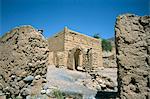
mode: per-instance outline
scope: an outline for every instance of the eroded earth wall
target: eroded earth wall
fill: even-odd
[[[0,93],[4,92],[3,93],[10,96],[14,98],[15,97],[19,95],[21,95],[25,97],[33,92],[30,91],[32,91],[31,89],[35,84],[41,82],[37,80],[33,84],[34,79],[37,79],[41,77],[43,78],[47,77],[46,76],[48,61],[48,55],[49,51],[47,42],[41,33],[37,30],[30,26],[21,26],[23,27],[18,27],[5,34],[4,36],[0,38]],[[43,84],[39,84],[39,88],[41,85]],[[37,87],[36,90],[38,89]]]
[[[122,15],[117,18],[115,29],[116,33],[116,43],[117,55],[118,75],[119,90],[120,96],[121,99],[150,99],[150,16],[145,16],[141,17],[129,14],[124,14],[126,15]]]

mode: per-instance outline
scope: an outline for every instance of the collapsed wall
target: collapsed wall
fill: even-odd
[[[38,77],[45,78],[46,76],[48,61],[48,52],[49,54],[48,44],[46,40],[44,38],[40,31],[34,29],[33,27],[29,26],[21,26],[23,27],[18,27],[5,34],[5,35],[0,38],[0,93],[4,93],[11,96],[11,97],[15,97],[20,94],[21,95],[26,95],[30,94],[30,92],[29,88],[31,89],[32,85],[33,86],[35,85],[31,82],[37,77],[38,74]],[[39,85],[40,86],[43,84]]]
[[[118,80],[119,88],[120,98],[125,99],[150,99],[150,16],[145,16],[141,17],[133,15],[127,14],[126,15],[122,15],[117,18],[115,29],[116,35],[115,34],[116,40],[116,45],[118,72]]]

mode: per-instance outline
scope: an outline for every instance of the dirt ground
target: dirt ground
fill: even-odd
[[[116,86],[118,85],[117,82],[117,68],[104,68],[99,70],[98,69],[98,74],[101,75],[105,76],[109,78],[111,78],[112,81],[115,82]]]
[[[87,73],[86,72],[74,71],[62,68],[49,67],[48,70],[47,74],[47,78],[48,82],[46,86],[50,88],[50,87],[54,87],[54,86],[59,88],[60,90],[64,92],[79,93],[83,95],[84,96],[88,97],[95,96],[96,92],[96,90],[92,90],[82,85],[80,81],[85,80],[89,80],[91,76]],[[115,82],[115,86],[117,86],[117,68],[104,68],[99,70],[98,69],[98,74],[109,78],[114,82]]]

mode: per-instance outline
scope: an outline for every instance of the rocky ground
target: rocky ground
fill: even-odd
[[[114,82],[116,86],[118,85],[117,80],[117,68],[102,68],[104,69],[99,69],[98,72],[98,74],[109,78]]]
[[[117,92],[117,69],[115,68],[103,68],[98,70],[97,74],[90,74],[85,72],[75,71],[70,70],[62,68],[57,68],[53,66],[49,66],[47,72],[46,79],[43,79],[40,75],[34,76],[36,77],[30,76],[27,77],[22,81],[26,82],[30,82],[30,86],[32,87],[23,88],[21,91],[21,94],[25,96],[26,96],[27,99],[37,98],[41,99],[45,98],[46,99],[54,99],[59,97],[54,94],[55,91],[59,93],[60,95],[62,92],[62,96],[66,98],[67,99],[74,99],[72,98],[79,99],[96,99],[94,98],[98,91],[115,92]],[[23,99],[22,98],[21,96],[16,97],[19,98]],[[41,89],[41,84],[43,84],[42,88]]]
[[[74,71],[62,68],[56,68],[52,66],[50,66],[48,67],[47,78],[47,83],[44,85],[42,91],[41,89],[41,94],[45,94],[46,96],[53,97],[53,91],[57,89],[61,92],[66,94],[73,95],[69,97],[79,97],[79,96],[83,98],[84,99],[93,99],[98,91],[116,92],[117,91],[116,87],[117,85],[116,81],[117,75],[117,69],[113,68],[106,68],[102,69],[96,74],[89,74],[84,72]]]

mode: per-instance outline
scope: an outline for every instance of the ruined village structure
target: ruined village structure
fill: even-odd
[[[122,15],[117,18],[115,29],[116,33],[116,40],[117,56],[118,76],[118,84],[120,96],[121,99],[150,99],[150,16],[145,16],[141,17],[134,15],[129,14],[125,15]]]
[[[87,36],[69,29],[66,27],[65,26],[64,30],[55,35],[55,36],[48,39],[50,53],[49,56],[49,62],[51,65],[55,65],[57,67],[64,67],[73,70],[81,70],[90,71],[99,67],[102,67],[103,62],[102,61],[102,54],[101,41],[92,37]]]
[[[48,59],[49,53],[48,44],[46,40],[40,32],[36,29],[35,29],[31,26],[20,26],[22,27],[17,27],[14,29],[5,34],[1,39],[0,37],[0,96],[4,94],[5,96],[6,94],[7,98],[4,98],[0,97],[2,99],[8,99],[8,96],[13,98],[14,99],[20,94],[23,98],[24,99],[25,99],[27,95],[36,94],[40,91],[43,84],[44,84],[44,80],[46,76],[48,63]],[[33,79],[37,76],[37,80]],[[32,86],[31,88],[31,84],[32,82]]]
[[[102,56],[105,57],[105,61],[115,58],[117,64],[118,74],[118,88],[117,93],[119,93],[119,99],[150,99],[150,16],[146,16],[140,17],[135,15],[127,14],[117,17],[115,28],[115,46],[116,58],[113,54],[107,55],[102,55],[101,41],[96,39],[79,33],[71,30],[65,27],[64,30],[52,37],[47,40],[44,37],[41,30],[34,29],[32,26],[24,26],[18,27],[10,31],[0,38],[0,99],[6,99],[10,98],[15,99],[29,99],[33,96],[43,96],[43,99],[46,97],[52,99],[51,97],[55,98],[52,93],[55,84],[61,86],[59,87],[63,89],[59,91],[61,91],[68,94],[73,93],[73,97],[77,94],[82,96],[86,99],[93,98],[95,97],[98,91],[104,91],[110,92],[115,91],[116,86],[111,79],[98,74],[94,74],[94,78],[90,73],[77,71],[78,70],[89,71],[96,70],[100,67],[104,67]],[[52,64],[53,65],[60,68],[52,68]],[[107,62],[106,67],[109,67]],[[79,99],[78,97],[73,99]]]

